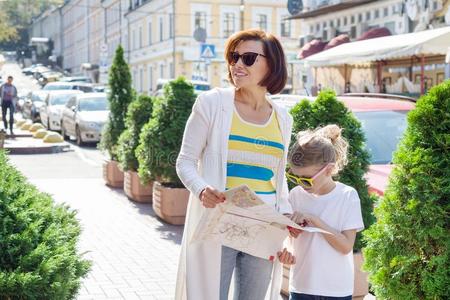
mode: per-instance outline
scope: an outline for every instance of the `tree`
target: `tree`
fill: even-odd
[[[125,120],[128,106],[134,98],[135,94],[131,86],[132,80],[128,64],[125,62],[123,49],[120,44],[116,50],[116,52],[109,73],[109,86],[111,90],[108,94],[108,97],[110,112],[107,123],[104,128],[100,144],[100,148],[107,151],[112,160],[117,160],[118,156],[117,151],[118,140],[120,135],[125,129]]]
[[[449,226],[450,200],[450,79],[442,84],[433,88],[417,102],[416,108],[408,114],[408,126],[404,136],[394,156],[395,168],[392,173],[384,197],[374,211],[378,221],[364,234],[368,246],[363,250],[366,261],[365,268],[369,273],[369,279],[378,299],[448,299],[450,282],[449,270],[450,244]]]
[[[143,126],[147,123],[151,116],[153,104],[153,99],[148,96],[142,95],[129,104],[127,115],[125,122],[126,124],[126,128],[121,134],[118,141],[118,159],[121,166],[124,171],[132,170],[133,171],[137,171],[138,167],[138,162],[135,151],[139,143],[139,137]]]
[[[342,102],[338,101],[334,92],[329,90],[325,90],[320,93],[314,102],[304,100],[291,109],[291,113],[294,119],[293,130],[293,135],[305,129],[312,129],[330,124],[335,124],[343,128],[342,136],[349,142],[348,159],[348,164],[338,175],[335,179],[356,189],[360,197],[363,219],[366,229],[374,222],[373,209],[373,204],[376,196],[368,194],[368,187],[363,175],[367,172],[369,164],[369,155],[364,146],[365,137],[359,122],[355,117],[345,106]],[[362,248],[363,244],[360,233],[358,233],[355,243],[354,249],[359,250]]]
[[[140,137],[140,142],[136,151],[139,163],[139,176],[143,181],[153,180],[157,180],[166,185],[174,187],[183,187],[181,182],[176,173],[175,166],[175,161],[180,149],[185,126],[192,109],[196,96],[192,85],[187,82],[182,76],[177,79],[169,82],[164,88],[164,94],[162,98],[157,98],[153,111],[152,117],[142,130]]]

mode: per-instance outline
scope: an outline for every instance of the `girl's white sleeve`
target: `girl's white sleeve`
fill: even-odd
[[[289,191],[286,177],[283,173],[283,179],[282,190],[280,200],[279,212],[283,214],[292,214],[292,208],[290,203],[289,202]],[[292,131],[292,126],[293,122],[292,118],[288,113],[288,130],[289,136],[286,143],[285,147],[286,151],[285,156],[285,162],[287,162],[287,153],[289,149],[291,133]]]
[[[210,118],[205,107],[206,104],[201,94],[195,102],[190,115],[186,124],[181,147],[176,163],[176,170],[180,179],[187,189],[198,198],[202,190],[208,185],[204,179],[200,175],[198,171],[198,163],[202,156],[204,148],[206,146],[210,122]]]

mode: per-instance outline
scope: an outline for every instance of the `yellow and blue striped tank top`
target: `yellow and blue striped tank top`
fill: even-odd
[[[261,198],[266,203],[272,206],[276,205],[276,172],[284,151],[284,147],[276,113],[272,109],[272,113],[266,124],[261,125],[250,123],[242,119],[235,108],[233,115],[231,129],[228,144],[227,171],[226,189],[230,189],[245,184]]]

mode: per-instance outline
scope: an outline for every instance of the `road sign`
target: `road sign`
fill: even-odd
[[[206,59],[211,59],[216,57],[215,49],[215,45],[211,44],[202,44],[201,46],[200,53],[201,53],[200,57]]]

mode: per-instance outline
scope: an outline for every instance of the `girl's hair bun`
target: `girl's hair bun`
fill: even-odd
[[[318,130],[319,131],[318,133],[324,137],[330,139],[334,145],[341,135],[342,129],[338,126],[334,124],[330,124],[332,125],[328,125]]]

